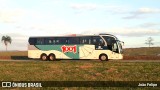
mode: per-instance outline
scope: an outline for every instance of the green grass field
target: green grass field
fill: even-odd
[[[47,61],[46,62],[40,61],[4,61],[6,62],[0,61],[0,81],[160,81],[160,63],[154,62],[120,62],[112,61],[108,62],[92,61],[84,61],[62,60],[60,61],[53,61],[55,62]],[[96,88],[89,88],[85,90],[91,90]],[[144,90],[146,89],[141,89],[137,88],[137,90]],[[114,90],[118,90],[120,89],[112,88]],[[126,90],[123,87],[122,90]],[[65,88],[61,88],[62,90]],[[85,88],[80,89],[81,90]]]
[[[2,60],[0,63],[0,74],[1,72],[0,79],[2,81],[7,80],[11,80],[16,81],[14,80],[23,81],[31,81],[33,80],[40,81],[38,80],[43,81],[64,80],[74,80],[78,81],[80,80],[84,80],[88,81],[89,80],[93,81],[102,80],[124,81],[130,80],[131,81],[138,81],[136,80],[143,81],[149,80],[154,81],[160,81],[160,63],[154,62],[118,62],[114,61],[110,62],[90,61],[74,61],[62,60],[60,61],[55,61],[53,62],[49,61],[45,62],[41,61],[27,61],[21,62],[23,61],[7,61],[3,62]]]

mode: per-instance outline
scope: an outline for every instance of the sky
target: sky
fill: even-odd
[[[80,34],[89,34],[108,33],[117,36],[120,40],[125,42],[124,48],[145,47],[149,45],[144,44],[148,37],[152,37],[154,39],[153,44],[154,42],[154,47],[160,46],[160,4],[160,0],[0,0],[0,37],[7,35],[11,36],[12,40],[12,43],[8,45],[8,50],[27,50],[28,41],[28,37],[33,36],[53,36],[57,35]],[[2,41],[0,44],[0,50],[5,50],[5,46]]]

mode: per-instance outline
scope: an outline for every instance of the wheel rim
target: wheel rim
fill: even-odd
[[[106,60],[108,58],[106,56],[102,55],[101,58],[101,60]]]
[[[46,56],[42,56],[42,60],[46,60],[47,57]]]
[[[50,60],[54,60],[54,57],[52,56],[50,56]]]

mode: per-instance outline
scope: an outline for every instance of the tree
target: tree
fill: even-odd
[[[152,37],[148,37],[148,38],[145,43],[145,44],[149,45],[149,48],[152,44],[153,45],[155,44],[151,42],[153,42],[153,38]]]
[[[11,37],[6,35],[7,36],[2,36],[2,37],[1,41],[4,42],[4,43],[6,47],[6,52],[7,50],[7,46],[9,42],[11,45],[12,40]]]

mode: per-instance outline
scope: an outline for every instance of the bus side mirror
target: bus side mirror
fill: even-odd
[[[122,41],[120,41],[121,45],[124,46],[124,42]]]

